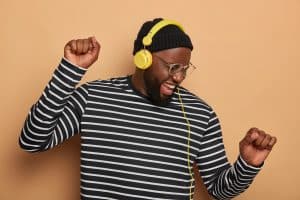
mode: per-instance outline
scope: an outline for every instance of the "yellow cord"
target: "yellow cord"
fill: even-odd
[[[182,111],[184,118],[186,121],[188,132],[188,136],[187,151],[187,155],[188,165],[189,173],[191,178],[190,193],[190,200],[192,200],[192,189],[194,178],[192,172],[192,168],[190,162],[190,148],[191,132],[190,123],[186,115],[186,114],[182,100],[179,90],[179,88],[177,88],[178,95],[181,106]]]

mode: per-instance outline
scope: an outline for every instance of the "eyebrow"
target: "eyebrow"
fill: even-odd
[[[169,62],[165,60],[159,56],[158,56],[154,54],[152,54],[156,57],[157,57],[163,62],[167,64],[177,64],[184,65],[186,65],[181,63],[177,62]],[[192,62],[188,62],[188,64],[186,64],[187,66],[188,65]]]

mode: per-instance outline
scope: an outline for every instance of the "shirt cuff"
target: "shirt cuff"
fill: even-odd
[[[84,68],[80,66],[73,63],[64,57],[62,57],[62,61],[63,60],[71,65],[80,69],[80,70],[87,71],[87,68]]]
[[[247,170],[254,172],[256,172],[260,171],[263,165],[264,165],[264,161],[260,166],[254,166],[249,164],[243,159],[241,155],[239,155],[237,162],[242,165],[242,167],[246,169]]]

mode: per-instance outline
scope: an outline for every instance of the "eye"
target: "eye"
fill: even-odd
[[[171,70],[172,73],[176,73],[182,69],[182,65],[181,64],[173,63],[175,64],[170,64]]]

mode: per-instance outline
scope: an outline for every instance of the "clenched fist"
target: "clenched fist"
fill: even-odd
[[[90,37],[86,39],[82,39],[72,40],[67,43],[64,48],[64,57],[72,63],[81,67],[85,68],[89,68],[98,58],[99,53],[100,49],[100,45],[97,41],[95,37]]]
[[[247,133],[240,143],[240,153],[243,159],[249,164],[253,166],[260,166],[265,160],[268,156],[271,151],[277,140],[277,138],[266,133],[264,131],[257,128],[251,128]]]

